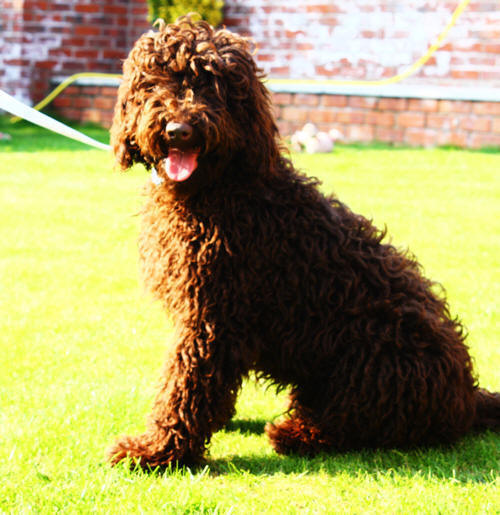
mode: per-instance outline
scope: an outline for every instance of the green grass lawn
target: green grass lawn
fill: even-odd
[[[141,166],[126,175],[113,170],[111,156],[22,123],[14,126],[0,118],[0,131],[12,134],[11,142],[0,141],[0,313],[0,513],[173,513],[500,513],[500,435],[469,436],[450,448],[361,452],[304,459],[275,455],[263,434],[264,423],[282,414],[286,396],[253,381],[245,383],[232,425],[213,436],[206,468],[155,474],[133,473],[120,466],[112,470],[104,461],[104,451],[118,434],[143,431],[165,349],[171,337],[171,326],[159,307],[145,296],[138,281],[136,243],[141,186],[149,178]],[[322,179],[325,192],[334,191],[355,210],[373,218],[378,226],[387,225],[395,245],[411,248],[425,267],[426,273],[446,286],[453,314],[460,314],[470,333],[469,342],[482,386],[500,391],[500,153],[440,150],[340,147],[329,155],[293,156],[297,166]],[[86,127],[87,133],[106,142],[106,132]]]

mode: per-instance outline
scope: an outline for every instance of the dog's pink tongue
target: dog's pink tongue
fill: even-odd
[[[189,178],[197,167],[197,163],[198,151],[188,151],[184,152],[177,149],[170,149],[168,157],[164,161],[164,166],[166,174],[171,180],[179,182],[184,181]]]

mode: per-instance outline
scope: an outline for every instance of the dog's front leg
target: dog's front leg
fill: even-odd
[[[128,457],[132,459],[132,465],[138,463],[144,468],[166,467],[170,464],[189,465],[199,463],[202,459],[205,448],[214,432],[228,422],[234,412],[234,405],[244,372],[240,363],[231,357],[231,346],[213,337],[213,332],[208,338],[206,330],[193,337],[192,331],[185,334],[168,358],[150,418],[147,431],[143,434],[135,437],[123,436],[108,451],[110,461],[115,464]]]

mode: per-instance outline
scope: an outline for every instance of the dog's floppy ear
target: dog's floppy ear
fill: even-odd
[[[127,138],[117,143],[113,144],[113,149],[117,165],[123,170],[130,168],[135,162],[140,162],[140,159],[134,159],[134,155],[141,157],[140,156],[140,152],[136,146],[131,144],[128,138]]]
[[[139,116],[143,108],[141,85],[142,76],[138,70],[141,63],[141,55],[142,47],[148,44],[150,40],[146,36],[139,39],[138,43],[142,43],[140,49],[138,44],[132,50],[124,63],[123,74],[123,79],[118,90],[118,95],[112,125],[110,131],[111,146],[116,158],[117,165],[124,170],[136,163],[146,163],[137,141]]]
[[[274,164],[278,161],[279,151],[277,144],[279,136],[269,91],[262,82],[263,76],[261,70],[257,67],[250,52],[238,53],[231,56],[230,66],[234,63],[233,67],[228,67],[233,86],[230,93],[238,101],[234,103],[235,110],[239,110],[238,117],[245,127],[246,146],[248,150],[248,162],[256,161],[252,165],[266,174],[274,173]],[[259,148],[259,152],[254,151]]]
[[[131,105],[126,99],[129,93],[129,89],[124,81],[120,87],[112,125],[110,131],[111,146],[115,156],[117,165],[123,170],[130,168],[135,162],[145,162],[138,146],[135,142],[135,133],[137,128],[135,122],[137,106]]]

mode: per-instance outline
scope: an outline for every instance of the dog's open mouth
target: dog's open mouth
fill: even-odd
[[[199,149],[189,150],[184,151],[176,148],[171,148],[166,159],[163,160],[163,164],[165,172],[170,179],[177,182],[181,182],[187,180],[193,173],[197,167],[198,161]]]

